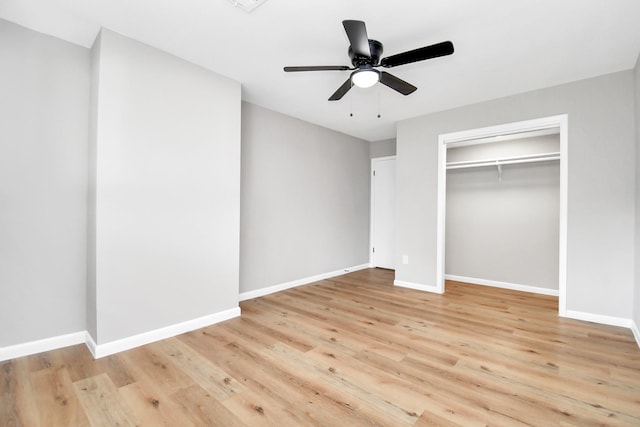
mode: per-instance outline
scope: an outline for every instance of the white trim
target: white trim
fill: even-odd
[[[375,181],[373,178],[373,173],[375,169],[374,165],[376,162],[383,161],[396,160],[396,155],[388,156],[374,158],[371,159],[370,182],[370,228],[369,251],[369,263],[371,267],[374,267],[373,252],[375,236],[375,216],[374,218],[375,210]]]
[[[103,344],[97,344],[89,332],[83,331],[44,339],[6,347],[0,349],[0,362],[26,356],[79,344],[86,344],[94,358],[99,358],[146,344],[168,338],[197,329],[215,324],[242,315],[239,306],[231,309],[198,318],[148,332]]]
[[[127,350],[184,333],[211,325],[240,316],[241,312],[240,307],[230,309],[205,316],[136,335],[113,341],[102,344],[97,344],[88,333],[87,345],[96,359]]]
[[[447,144],[459,143],[476,139],[552,128],[559,127],[560,141],[560,196],[559,219],[559,262],[558,311],[560,316],[566,316],[567,274],[567,225],[568,217],[567,213],[568,195],[568,114],[560,115],[506,124],[439,135],[438,140],[438,175],[436,263],[436,287],[444,293],[445,238],[446,202],[446,150]]]
[[[438,144],[438,184],[437,193],[436,244],[436,285],[438,293],[444,293],[445,289],[445,247],[446,241],[445,236],[446,222],[446,156],[447,152],[446,143],[446,135],[439,135]]]
[[[90,333],[86,330],[86,336],[85,343],[90,352],[94,358],[95,359],[97,359],[96,355],[97,353],[97,345]]]
[[[560,129],[560,185],[559,194],[560,198],[559,209],[559,269],[559,292],[558,311],[560,316],[566,315],[567,295],[567,287],[568,233],[568,133],[568,115],[557,116]]]
[[[482,167],[495,166],[514,164],[521,164],[530,163],[551,161],[560,159],[560,152],[549,152],[551,153],[546,153],[512,156],[508,156],[493,158],[478,160],[459,161],[453,162],[447,162],[446,165],[447,170]]]
[[[630,328],[635,338],[636,342],[640,348],[640,330],[638,327],[638,326],[634,320],[632,320],[631,323],[631,328]]]
[[[85,331],[78,332],[62,335],[24,343],[0,348],[0,362],[20,357],[31,355],[70,346],[85,343]]]
[[[632,320],[630,319],[609,316],[577,311],[571,310],[566,310],[564,317],[579,320],[615,326],[621,327],[632,328]]]
[[[447,280],[463,282],[477,285],[488,286],[525,292],[529,292],[538,294],[554,296],[558,296],[559,292],[558,290],[533,286],[499,281],[475,278],[455,275],[445,274],[445,279]]]
[[[406,281],[394,280],[394,286],[402,287],[416,290],[434,293],[444,293],[436,286],[428,285],[409,282]]]
[[[240,293],[239,300],[243,301],[267,295],[288,289],[307,284],[330,278],[342,275],[347,273],[364,269],[371,268],[371,264],[367,263],[356,266],[330,272],[279,284],[256,290]]]
[[[447,144],[457,143],[502,135],[506,135],[560,127],[562,121],[568,116],[566,115],[560,115],[509,123],[449,133],[440,135],[445,138]]]
[[[513,140],[517,140],[519,139],[559,134],[559,129],[553,127],[544,129],[526,132],[519,132],[514,134],[502,135],[498,135],[481,139],[473,139],[469,141],[460,141],[456,142],[456,148],[465,146],[499,142],[503,141],[506,139]]]

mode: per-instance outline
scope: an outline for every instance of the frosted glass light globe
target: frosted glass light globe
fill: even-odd
[[[376,70],[366,70],[357,71],[351,77],[353,85],[363,88],[367,88],[372,86],[376,84],[379,80],[379,74]]]

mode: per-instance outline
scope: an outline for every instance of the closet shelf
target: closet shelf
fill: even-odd
[[[529,155],[504,157],[480,160],[463,161],[455,162],[449,162],[445,165],[447,170],[454,169],[469,168],[476,167],[495,166],[499,167],[503,165],[540,162],[558,160],[560,159],[560,152],[552,152],[548,153],[545,153]]]

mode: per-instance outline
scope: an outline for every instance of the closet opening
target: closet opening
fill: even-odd
[[[567,115],[545,118],[441,135],[439,141],[437,292],[444,292],[446,279],[558,296],[559,314],[564,315],[566,311],[566,287]]]

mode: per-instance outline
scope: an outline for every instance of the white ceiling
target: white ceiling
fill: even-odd
[[[268,0],[249,15],[226,0],[0,0],[0,17],[27,27],[90,48],[101,26],[174,54],[242,83],[242,97],[246,101],[367,140],[377,140],[395,137],[395,126],[399,120],[495,98],[632,68],[640,51],[640,0],[413,0],[404,1],[356,0]],[[405,97],[379,84],[369,89],[354,88],[341,101],[330,102],[326,99],[349,77],[349,72],[283,73],[284,65],[351,65],[347,55],[348,41],[341,23],[342,19],[357,19],[366,21],[369,37],[381,41],[385,48],[383,57],[446,40],[454,42],[455,55],[397,67],[388,71],[418,87],[417,92]]]

